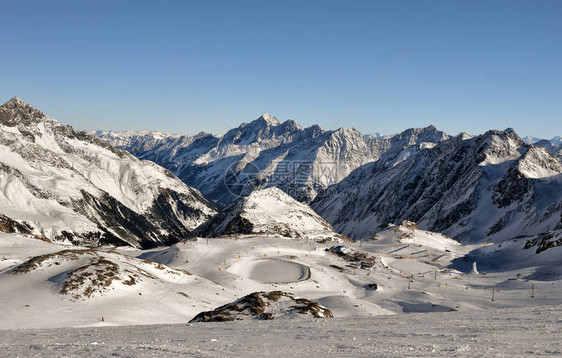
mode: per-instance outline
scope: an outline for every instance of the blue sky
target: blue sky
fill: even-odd
[[[334,127],[354,127],[365,132],[395,133],[407,128],[432,125],[453,134],[463,131],[475,134],[491,129],[515,128],[519,134],[549,137],[562,134],[562,1],[238,1],[231,1],[125,2],[38,2],[16,1],[3,3],[0,15],[1,44],[0,59],[0,103],[17,95],[62,122],[80,129],[142,129],[170,131],[176,133],[223,132],[268,111],[282,121],[292,119],[305,126],[317,123],[327,129]],[[226,125],[162,63],[153,51],[163,58],[224,120]],[[342,115],[405,54],[405,59],[341,120]]]

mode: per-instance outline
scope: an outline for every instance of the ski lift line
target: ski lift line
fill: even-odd
[[[373,85],[349,108],[338,120],[329,130],[332,130],[352,111],[363,99],[389,75],[395,70],[398,65],[410,55],[414,51],[411,49],[383,73],[383,75],[377,79]]]
[[[400,295],[397,291],[393,289],[391,285],[388,285],[387,288],[394,293],[395,297],[399,299],[404,300],[404,298],[400,296]],[[371,272],[381,280],[380,283],[385,282],[383,278],[375,271],[373,271]]]
[[[189,90],[191,90],[200,101],[207,106],[208,109],[229,129],[231,129],[231,126],[227,124],[225,120],[205,101],[193,87],[188,84],[186,80],[169,65],[167,61],[164,60],[155,50],[151,49],[152,53],[175,75]]]
[[[172,285],[151,307],[150,305],[149,311],[152,311],[157,304],[161,302],[161,300],[167,296],[179,283],[186,275],[187,277],[187,273],[184,272]],[[193,268],[194,267],[204,258],[217,246],[220,241],[218,239],[217,242],[207,250],[207,252],[197,259],[189,268]],[[189,269],[185,271],[189,271]]]

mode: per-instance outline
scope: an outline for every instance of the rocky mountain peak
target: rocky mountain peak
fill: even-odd
[[[244,145],[270,137],[276,133],[281,124],[275,117],[272,117],[269,113],[265,113],[257,119],[252,121],[249,123],[243,123],[239,126],[230,130],[221,138],[221,142],[226,143],[230,143],[240,145]]]
[[[22,99],[17,97],[14,97],[4,104],[5,105],[11,103],[20,105],[25,106],[30,106],[27,102]]]
[[[489,130],[482,135],[475,137],[476,145],[478,148],[477,154],[479,155],[478,160],[483,164],[498,164],[517,159],[527,150],[527,146],[523,140],[514,132],[509,131]]]
[[[294,121],[289,119],[282,123],[281,126],[284,130],[288,131],[297,130],[301,130],[304,128],[298,124]]]
[[[18,125],[18,124],[29,125],[37,123],[47,116],[43,113],[36,109],[22,99],[14,97],[12,99],[0,106],[0,124],[12,127]]]
[[[504,132],[508,133],[509,134],[515,134],[515,130],[511,127],[509,127],[505,129]]]
[[[426,142],[436,143],[449,138],[449,136],[444,132],[439,130],[431,124],[430,126],[422,128],[411,128],[404,131],[391,138],[392,141],[398,142],[402,142],[406,146],[408,146]]]
[[[267,125],[272,126],[276,126],[280,124],[281,124],[277,119],[276,117],[270,115],[270,113],[264,113],[255,121],[257,121],[265,123]]]
[[[335,130],[334,133],[340,133],[348,135],[354,135],[352,136],[359,135],[364,136],[363,134],[354,128],[348,128],[342,127]]]
[[[524,145],[525,143],[521,137],[519,137],[513,128],[506,128],[508,129],[502,131],[500,130],[490,130],[486,132],[482,135],[483,137],[488,138],[495,136],[500,138],[503,139],[511,139],[518,143],[520,145]]]
[[[470,139],[474,138],[473,137],[473,136],[465,132],[461,132],[461,133],[457,135],[457,139],[458,138],[462,141]]]

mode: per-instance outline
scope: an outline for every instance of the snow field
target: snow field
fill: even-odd
[[[507,307],[520,308],[562,303],[560,280],[542,280],[543,266],[489,271],[485,261],[477,262],[480,274],[470,274],[472,260],[465,261],[466,254],[478,249],[472,246],[454,245],[445,238],[441,248],[433,238],[423,241],[428,233],[411,229],[408,233],[416,236],[416,245],[403,242],[404,231],[394,229],[383,232],[375,241],[345,244],[352,251],[363,251],[377,257],[373,269],[362,269],[324,249],[339,243],[320,243],[309,240],[257,235],[241,236],[237,238],[215,238],[182,242],[169,247],[143,251],[130,248],[102,249],[116,253],[103,253],[109,260],[118,264],[123,280],[114,282],[105,293],[83,300],[75,300],[59,293],[60,281],[69,270],[80,266],[84,262],[73,262],[46,267],[26,274],[25,279],[8,271],[31,257],[58,250],[58,246],[18,235],[0,235],[3,259],[0,284],[8,289],[0,291],[2,328],[56,327],[172,323],[187,322],[199,312],[210,310],[253,292],[279,290],[318,302],[332,311],[336,318],[363,317],[414,312],[460,311],[465,312],[488,311]],[[154,279],[141,276],[136,285],[127,286],[121,283],[129,278],[125,270],[134,271],[134,267],[147,271]],[[141,260],[160,262],[170,268],[162,271],[153,263],[149,265]],[[302,269],[309,267],[310,277],[302,275]],[[191,275],[170,273],[188,271]],[[449,266],[458,265],[460,271]]]
[[[562,312],[557,305],[526,308],[502,309],[487,311],[433,313],[414,315],[392,315],[371,317],[265,321],[244,321],[221,323],[206,323],[126,326],[120,327],[65,328],[53,329],[15,330],[0,331],[0,345],[3,357],[98,357],[102,356],[167,357],[187,356],[192,357],[261,357],[265,356],[284,357],[521,357],[559,356],[562,352],[562,343],[559,338],[559,328],[562,321]]]

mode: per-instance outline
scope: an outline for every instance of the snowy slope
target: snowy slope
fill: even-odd
[[[65,356],[90,358],[95,357],[127,356],[142,357],[175,357],[182,355],[193,357],[265,357],[263,355],[285,357],[459,357],[536,357],[557,356],[561,354],[559,325],[562,318],[562,311],[558,305],[504,309],[489,311],[433,313],[403,316],[381,316],[374,318],[345,318],[272,321],[249,321],[222,323],[175,324],[93,328],[68,328],[45,330],[11,330],[3,332],[3,356],[8,357],[59,357],[63,351]]]
[[[130,152],[139,158],[151,160],[167,168],[186,183],[218,202],[227,205],[258,188],[275,186],[280,188],[299,201],[309,202],[330,185],[341,181],[354,169],[364,164],[377,160],[384,154],[391,158],[399,155],[408,148],[410,154],[423,143],[435,143],[449,137],[434,127],[407,130],[397,135],[371,139],[354,129],[343,128],[327,131],[316,125],[305,129],[290,119],[282,123],[267,113],[255,120],[232,129],[220,137],[205,133],[194,136],[174,136],[162,137],[140,132],[136,137],[128,132],[121,133],[100,131],[96,134],[104,140]],[[242,186],[234,190],[232,183],[240,181],[244,183],[251,180],[257,182],[256,186]]]
[[[533,244],[534,237],[498,244],[463,245],[442,235],[417,229],[414,223],[405,222],[377,233],[374,240],[336,243],[323,240],[291,240],[273,235],[240,235],[235,238],[211,238],[203,240],[188,240],[172,246],[148,250],[104,247],[93,249],[75,247],[71,250],[22,234],[0,234],[0,328],[103,326],[187,322],[198,314],[235,301],[254,292],[282,291],[295,297],[305,297],[330,310],[336,318],[359,318],[391,314],[462,311],[475,314],[500,308],[561,304],[560,274],[562,266],[560,259],[559,232],[551,237],[537,237],[538,241]],[[272,300],[266,312],[283,313],[289,301],[277,302]],[[480,274],[470,273],[473,262],[477,263]],[[524,254],[533,255],[533,260],[522,260]],[[331,248],[335,245],[340,248],[341,255]],[[498,289],[491,301],[493,286]],[[537,249],[549,246],[536,254]],[[299,318],[289,314],[286,318]]]
[[[214,237],[237,234],[265,234],[278,235],[286,237],[300,237],[315,238],[338,237],[339,235],[334,232],[330,224],[313,211],[308,205],[297,201],[278,188],[273,187],[252,192],[249,196],[243,198],[226,208],[208,222],[203,224],[193,232],[193,236]]]
[[[0,233],[0,287],[0,300],[2,307],[0,311],[0,324],[1,328],[16,327],[28,328],[47,327],[116,325],[145,323],[185,322],[201,311],[207,310],[234,300],[235,295],[212,282],[197,276],[182,268],[176,269],[163,264],[133,257],[134,251],[117,252],[110,247],[91,248],[77,247],[65,249],[55,243],[48,243],[26,235]]]
[[[525,143],[543,147],[549,151],[552,155],[557,157],[558,159],[562,160],[562,137],[558,136],[554,137],[549,140],[535,137],[528,136],[523,138],[523,140]]]
[[[431,248],[440,251],[454,252],[458,254],[462,254],[462,246],[459,242],[449,238],[442,234],[432,232],[419,229],[416,223],[408,221],[404,221],[398,225],[390,225],[385,229],[378,232],[373,235],[372,240],[377,241],[377,245],[387,241],[385,244],[398,243],[404,243],[419,247]],[[461,249],[461,252],[457,252],[457,249]]]
[[[562,207],[562,164],[543,148],[525,144],[512,130],[502,131],[490,131],[474,138],[461,135],[420,151],[396,165],[379,161],[360,167],[341,182],[329,188],[328,194],[317,198],[311,205],[320,215],[332,223],[337,231],[354,238],[368,238],[389,223],[398,223],[404,220],[416,221],[422,228],[441,233],[465,242],[499,241],[521,235],[531,235],[562,227],[561,217]]]
[[[15,98],[0,107],[0,216],[28,225],[28,232],[55,240],[94,245],[105,242],[143,246],[153,246],[159,243],[176,242],[215,213],[215,207],[197,191],[188,187],[166,170],[151,162],[138,160],[130,154],[115,148],[93,136],[65,126],[32,107],[21,99]]]

